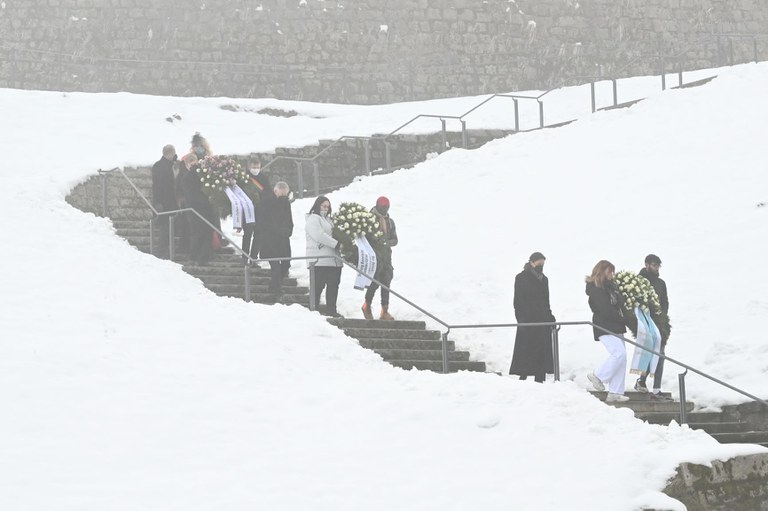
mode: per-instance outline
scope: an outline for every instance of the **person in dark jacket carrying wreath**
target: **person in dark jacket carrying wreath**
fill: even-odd
[[[661,259],[656,254],[649,254],[645,259],[645,267],[639,271],[639,275],[647,279],[658,295],[661,308],[664,315],[668,317],[669,301],[666,283],[660,276]],[[651,399],[664,400],[672,400],[662,394],[661,387],[664,363],[665,359],[660,357],[658,361],[654,375],[653,391],[650,395]],[[648,374],[644,372],[636,382],[634,388],[640,392],[649,392],[646,383]],[[661,336],[660,352],[664,355],[669,333],[669,328],[660,328]]]
[[[260,257],[265,259],[291,257],[290,237],[294,226],[292,218],[291,205],[288,195],[290,190],[287,183],[280,181],[274,185],[274,195],[258,203],[256,217],[257,221],[256,230],[261,242]],[[271,279],[269,287],[269,292],[274,301],[280,301],[282,294],[282,280],[287,276],[290,260],[270,261]]]
[[[523,271],[516,276],[514,287],[514,304],[515,316],[518,323],[529,323],[554,322],[555,320],[550,308],[548,278],[543,274],[543,269],[546,258],[539,252],[534,252],[524,266]],[[544,382],[546,373],[553,373],[553,355],[551,341],[551,327],[543,326],[536,327],[517,327],[513,356],[509,374],[519,375],[521,380],[525,380],[529,375],[533,375],[536,382]]]
[[[151,173],[152,177],[152,203],[154,208],[159,212],[172,211],[177,209],[178,205],[175,192],[174,171],[174,163],[177,159],[176,151],[173,145],[165,145],[162,151],[162,157],[153,165]],[[158,257],[165,258],[169,257],[169,228],[170,216],[165,215],[159,217],[157,221],[160,237],[157,253]]]
[[[604,391],[606,382],[608,386],[607,402],[617,402],[628,401],[628,397],[624,395],[627,359],[624,341],[612,334],[622,335],[627,331],[622,311],[623,298],[614,280],[615,266],[607,260],[601,260],[594,267],[591,275],[586,278],[586,293],[589,298],[588,302],[593,314],[592,323],[607,330],[611,333],[593,327],[594,339],[602,343],[610,355],[597,370],[587,375],[588,379],[597,391]]]
[[[381,248],[377,250],[377,266],[374,278],[388,288],[381,288],[381,311],[379,320],[395,320],[389,312],[389,287],[393,278],[392,248],[398,244],[398,238],[394,220],[389,215],[390,202],[387,197],[382,196],[377,199],[375,207],[371,210],[379,224],[379,228],[382,234],[380,239]],[[361,309],[365,319],[374,320],[371,307],[376,291],[380,286],[372,281],[366,292],[365,301]]]
[[[215,225],[216,217],[207,196],[203,191],[201,182],[195,169],[198,159],[194,154],[189,153],[182,158],[179,173],[179,182],[181,186],[185,207],[194,209],[198,214],[187,212],[187,221],[190,233],[190,256],[196,265],[207,265],[213,255],[213,230],[210,225]]]

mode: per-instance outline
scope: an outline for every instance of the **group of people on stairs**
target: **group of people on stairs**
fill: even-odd
[[[619,337],[626,332],[629,318],[625,317],[623,298],[614,280],[615,267],[610,261],[600,260],[586,279],[586,292],[590,308],[593,313],[592,323],[607,330],[613,334],[594,328],[594,340],[602,343],[610,356],[595,370],[586,376],[596,391],[608,391],[606,400],[610,402],[620,402],[628,400],[625,390],[627,355],[624,341]],[[546,258],[541,252],[534,252],[514,280],[514,307],[517,323],[556,323],[550,306],[548,279],[543,271]],[[521,381],[532,375],[536,382],[544,382],[546,374],[553,373],[553,353],[551,341],[552,326],[520,326],[517,330],[513,355],[509,375],[519,375]],[[668,314],[669,302],[666,284],[660,277],[661,259],[650,253],[645,259],[645,266],[638,274],[647,279],[657,294],[664,314]],[[639,392],[648,393],[646,384],[648,375],[653,374],[653,389],[649,397],[658,400],[670,400],[661,391],[664,357],[659,357],[655,370],[651,367],[641,368],[640,377],[635,383],[634,389]],[[664,355],[667,339],[662,336],[660,353]]]
[[[199,215],[189,211],[177,221],[181,252],[188,252],[195,265],[207,265],[215,252],[227,243],[218,236],[216,230],[221,231],[221,219],[211,204],[195,169],[198,161],[213,154],[207,140],[198,132],[192,137],[190,151],[179,160],[174,145],[164,145],[161,158],[152,167],[152,204],[159,213],[192,207]],[[268,291],[273,301],[281,301],[283,294],[282,283],[289,273],[291,252],[290,239],[294,228],[291,207],[293,201],[288,184],[281,180],[272,185],[267,174],[261,171],[260,160],[250,159],[248,166],[250,178],[257,193],[245,198],[255,204],[252,221],[235,222],[243,231],[242,251],[245,264],[250,259],[283,259],[270,261],[270,283]],[[306,256],[318,258],[308,260],[308,265],[315,275],[314,302],[318,303],[324,289],[326,302],[324,311],[328,316],[339,317],[337,302],[342,266],[341,261],[332,257],[341,252],[340,242],[333,238],[333,225],[331,203],[327,197],[319,196],[306,217]],[[381,196],[371,211],[378,221],[381,232],[382,247],[374,279],[382,284],[380,320],[394,320],[389,311],[389,288],[394,274],[391,251],[398,241],[395,223],[389,215],[389,198]],[[163,258],[169,258],[170,215],[160,215],[156,221],[160,239],[156,255]],[[380,284],[371,281],[366,292],[362,312],[365,319],[373,319],[372,302]],[[233,202],[233,216],[235,210],[245,213],[246,207],[235,208]]]

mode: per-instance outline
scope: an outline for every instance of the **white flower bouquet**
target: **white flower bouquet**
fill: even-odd
[[[338,210],[332,217],[334,228],[334,237],[341,242],[343,249],[342,257],[351,263],[356,264],[358,255],[353,241],[358,237],[365,237],[377,253],[381,244],[380,239],[382,235],[376,216],[359,203],[345,202],[340,205]]]

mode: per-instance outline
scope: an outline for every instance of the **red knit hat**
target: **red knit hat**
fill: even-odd
[[[390,206],[390,202],[388,198],[384,196],[382,196],[378,198],[376,202],[376,206],[388,207]]]

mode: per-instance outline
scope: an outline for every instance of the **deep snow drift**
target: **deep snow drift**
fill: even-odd
[[[156,161],[165,142],[185,151],[191,133],[200,130],[220,153],[245,153],[339,136],[387,131],[420,112],[462,113],[479,100],[470,98],[374,107],[305,104],[270,100],[167,98],[118,94],[77,94],[0,90],[0,139],[5,142],[0,217],[6,235],[1,262],[0,404],[5,418],[0,424],[0,509],[460,509],[509,506],[519,509],[634,509],[644,506],[683,508],[659,493],[678,464],[765,451],[755,446],[722,446],[700,431],[642,424],[628,411],[607,407],[586,394],[584,374],[605,356],[586,329],[565,329],[561,334],[563,383],[538,385],[491,374],[438,375],[394,369],[315,315],[298,306],[263,306],[214,296],[174,264],[137,252],[114,235],[109,221],[73,209],[62,200],[71,187],[99,168]],[[628,80],[625,90],[652,97],[629,109],[588,116],[587,88],[560,90],[548,111],[554,121],[582,114],[582,120],[564,128],[511,136],[474,151],[453,150],[406,171],[365,179],[329,196],[335,205],[350,199],[370,206],[378,195],[389,195],[402,242],[395,250],[395,289],[450,323],[513,322],[511,282],[533,250],[546,253],[554,314],[561,320],[589,319],[582,279],[598,259],[608,258],[621,268],[638,270],[647,252],[659,253],[670,292],[673,331],[668,354],[760,395],[768,395],[766,345],[759,321],[768,308],[764,292],[767,211],[754,207],[768,196],[763,140],[768,104],[761,100],[768,67],[763,64],[719,70],[720,78],[702,88],[658,93],[651,78]],[[514,332],[488,330],[450,335],[503,373],[511,356]],[[707,406],[743,400],[738,395],[691,376],[689,396]],[[293,109],[302,115],[285,119],[219,109],[222,104]],[[493,107],[470,119],[470,127],[510,127],[510,115]],[[362,300],[345,271],[340,310],[354,317]],[[303,217],[311,201],[295,202],[294,253],[303,251]],[[401,319],[419,316],[395,299],[391,309]],[[669,365],[665,386],[672,390],[676,371]],[[171,123],[164,119],[176,112],[183,120]]]

